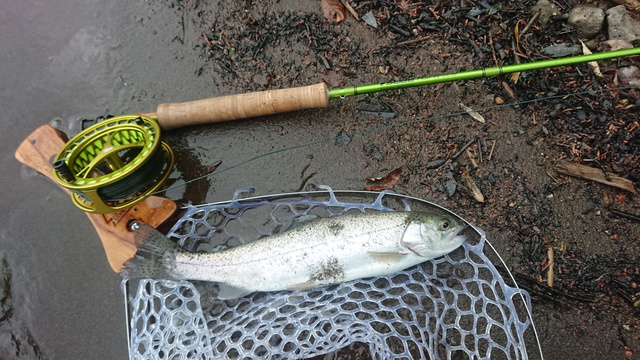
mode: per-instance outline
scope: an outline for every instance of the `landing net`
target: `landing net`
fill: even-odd
[[[470,225],[465,231],[468,241],[452,253],[392,275],[360,280],[307,291],[292,292],[254,293],[238,300],[216,300],[217,287],[215,283],[144,279],[135,284],[124,283],[130,331],[130,359],[266,359],[335,358],[338,350],[348,346],[368,347],[372,359],[529,359],[526,344],[534,345],[531,321],[526,310],[531,308],[529,295],[526,291],[508,286],[484,252],[486,237],[481,229]],[[231,201],[199,206],[188,206],[184,215],[167,235],[192,252],[220,251],[284,231],[297,219],[313,216],[328,217],[363,211],[423,211],[456,216],[447,210],[426,201],[389,192],[332,191],[328,186],[319,191],[241,198],[253,190],[238,190]],[[129,296],[129,287],[136,287]]]

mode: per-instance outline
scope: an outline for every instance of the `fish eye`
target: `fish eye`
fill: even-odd
[[[452,224],[450,220],[446,218],[440,220],[439,228],[441,231],[445,231],[449,229],[452,225]]]

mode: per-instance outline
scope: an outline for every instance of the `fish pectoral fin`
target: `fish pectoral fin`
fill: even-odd
[[[222,300],[226,300],[237,299],[245,296],[253,292],[244,288],[238,287],[231,285],[223,283],[217,283],[219,291],[216,299]]]
[[[401,261],[408,253],[392,252],[368,252],[369,256],[370,256],[375,260],[380,262],[389,263],[393,263]]]
[[[318,286],[316,282],[312,281],[302,283],[293,285],[288,287],[287,290],[292,291],[304,291]]]

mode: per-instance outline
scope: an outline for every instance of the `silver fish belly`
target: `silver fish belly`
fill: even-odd
[[[186,252],[150,227],[142,227],[136,231],[140,233],[139,255],[128,261],[122,271],[123,276],[134,277],[148,275],[162,278],[213,281],[228,287],[220,298],[231,298],[257,291],[300,290],[362,278],[391,274],[430,259],[445,255],[461,245],[466,238],[457,234],[464,228],[455,219],[416,212],[378,212],[340,216],[314,220],[303,226],[247,244],[216,253],[203,254]],[[162,248],[162,255],[150,256],[156,260],[150,263],[144,255]]]

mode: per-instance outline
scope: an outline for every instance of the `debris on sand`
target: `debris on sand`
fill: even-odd
[[[339,22],[343,21],[346,17],[345,8],[343,4],[340,0],[321,0],[322,9],[325,17],[328,19],[333,20]]]

